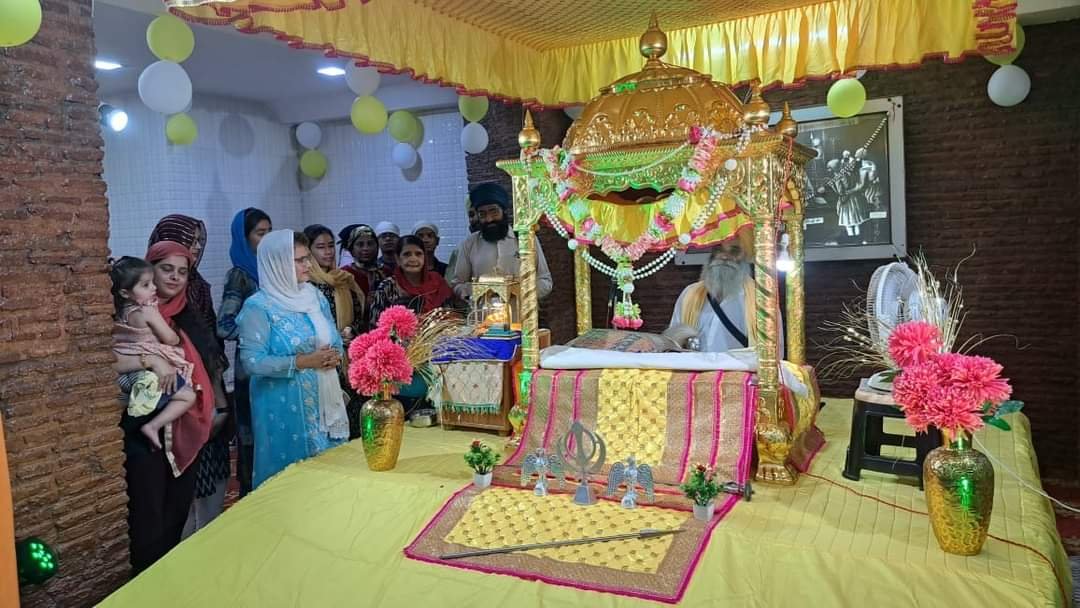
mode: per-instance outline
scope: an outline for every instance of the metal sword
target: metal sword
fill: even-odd
[[[682,529],[659,530],[655,529],[643,529],[637,532],[628,533],[597,537],[590,537],[579,539],[560,540],[541,543],[525,544],[490,549],[474,550],[440,555],[438,559],[447,560],[501,554],[539,549],[633,539],[648,539],[671,534],[682,533]]]

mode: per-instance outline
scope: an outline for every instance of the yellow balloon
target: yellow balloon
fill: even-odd
[[[390,114],[388,121],[388,130],[392,138],[399,142],[412,142],[416,137],[419,130],[418,125],[419,121],[414,115],[407,111],[399,110]]]
[[[36,35],[40,28],[42,20],[42,9],[38,0],[1,0],[0,5],[0,47],[12,47],[21,45],[29,41]]]
[[[194,47],[194,34],[188,25],[182,20],[170,14],[165,14],[154,19],[147,28],[146,36],[148,45],[152,53],[161,60],[179,63],[187,59],[192,54]]]
[[[323,153],[317,150],[307,150],[301,155],[300,162],[300,169],[303,174],[314,179],[319,179],[326,175],[328,164],[327,159]]]
[[[996,65],[1002,66],[1012,64],[1018,57],[1022,51],[1026,43],[1026,35],[1024,30],[1021,25],[1017,22],[1016,27],[1014,43],[1015,50],[1011,53],[1003,55],[988,56],[984,57],[990,62]]]
[[[180,113],[171,116],[168,120],[166,126],[166,135],[169,142],[175,145],[189,145],[195,141],[198,135],[197,125],[193,119],[185,113]]]
[[[380,132],[386,127],[388,120],[387,111],[384,104],[377,98],[369,95],[357,98],[353,103],[350,114],[351,122],[358,131],[365,134],[376,134]]]
[[[827,95],[827,105],[836,116],[843,117],[850,117],[859,113],[864,107],[866,100],[866,92],[864,87],[858,79],[852,78],[847,78],[836,81],[830,88]]]
[[[467,120],[471,122],[478,122],[487,114],[489,107],[489,102],[486,96],[459,96],[458,102],[460,114]]]

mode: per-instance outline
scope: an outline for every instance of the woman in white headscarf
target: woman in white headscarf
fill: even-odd
[[[308,282],[311,262],[309,246],[305,235],[289,230],[269,232],[262,240],[257,251],[259,290],[245,302],[238,317],[239,335],[239,356],[249,373],[254,443],[253,486],[257,486],[294,462],[311,457],[346,440],[349,432],[346,410],[336,371],[342,355],[342,342],[326,298]]]

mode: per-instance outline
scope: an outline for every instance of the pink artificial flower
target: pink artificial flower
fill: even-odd
[[[376,341],[390,340],[390,332],[388,328],[378,328],[356,337],[349,345],[348,353],[351,360],[361,359]]]
[[[378,322],[378,328],[393,332],[398,339],[403,340],[411,339],[416,333],[419,323],[415,314],[404,306],[396,305],[388,308],[381,313]]]
[[[581,228],[582,231],[587,233],[591,231],[595,226],[595,220],[591,216],[582,221]]]
[[[698,184],[694,181],[689,180],[685,178],[679,178],[677,185],[679,189],[688,192],[694,192]]]
[[[988,402],[996,406],[1010,397],[1011,387],[1006,379],[1000,378],[1003,367],[991,359],[984,357],[949,353],[942,355],[938,358],[940,364],[949,377],[950,383],[970,396],[973,401],[979,405]]]
[[[699,126],[692,126],[689,131],[688,139],[691,144],[695,145],[699,143],[704,134],[704,129]]]
[[[350,362],[348,378],[351,385],[362,395],[377,395],[384,385],[391,384],[391,392],[396,392],[396,386],[412,382],[413,369],[408,360],[404,347],[387,338],[372,343],[363,356]]]
[[[955,432],[964,431],[973,432],[983,426],[982,413],[984,400],[979,384],[970,378],[973,367],[984,365],[968,361],[975,358],[956,354],[936,355],[921,363],[905,368],[894,381],[893,397],[904,412],[909,425],[917,431],[924,432],[930,426]]]
[[[941,334],[937,327],[924,321],[909,321],[895,327],[889,337],[888,343],[890,355],[895,363],[902,369],[922,363],[940,353],[942,347]]]

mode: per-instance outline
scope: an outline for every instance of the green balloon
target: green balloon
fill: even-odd
[[[363,134],[376,134],[380,132],[386,127],[388,120],[387,111],[384,104],[377,98],[369,95],[357,98],[353,103],[350,114],[352,125]]]
[[[52,548],[39,538],[29,537],[16,543],[15,550],[18,578],[20,584],[42,584],[57,573],[58,565],[58,557]]]
[[[419,121],[414,115],[407,111],[399,110],[390,114],[388,121],[388,131],[392,138],[399,142],[412,142],[416,137],[419,130],[418,126]]]
[[[169,142],[175,145],[189,145],[195,141],[198,135],[198,129],[196,123],[190,116],[185,113],[181,113],[170,116],[166,124],[166,136]]]
[[[301,155],[300,162],[300,169],[303,174],[314,179],[320,179],[326,174],[328,166],[328,161],[324,154],[317,150],[307,150]]]
[[[425,131],[423,123],[420,119],[416,118],[416,132],[413,138],[407,142],[415,149],[419,149],[423,143],[425,136]]]
[[[458,103],[460,114],[467,120],[471,122],[478,122],[487,114],[489,107],[489,102],[487,97],[479,96],[459,96]]]
[[[1,0],[0,5],[0,47],[12,47],[21,45],[29,41],[36,35],[40,28],[42,20],[42,11],[39,0]]]
[[[146,33],[147,43],[152,53],[161,60],[170,61],[178,63],[187,59],[193,52],[195,42],[193,33],[189,26],[182,20],[170,14],[165,14],[154,19],[148,27]]]
[[[864,107],[866,100],[866,91],[861,82],[855,78],[845,78],[834,83],[830,88],[827,95],[827,104],[830,110],[838,117],[850,117],[859,113]]]
[[[1016,27],[1014,43],[1015,50],[1011,53],[1002,55],[988,56],[984,57],[990,62],[999,66],[1010,65],[1016,60],[1022,51],[1026,43],[1026,35],[1024,30],[1021,25],[1017,21]]]

